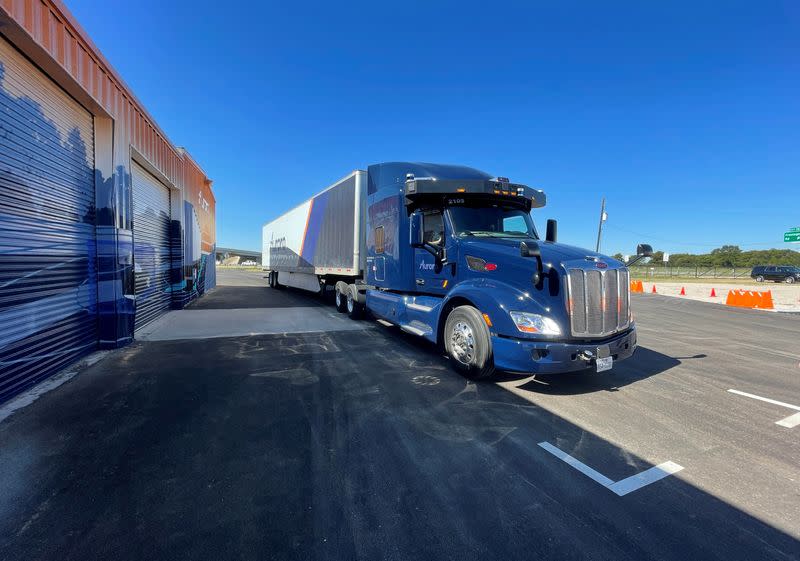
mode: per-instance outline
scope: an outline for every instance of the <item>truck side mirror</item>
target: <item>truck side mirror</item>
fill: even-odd
[[[652,257],[653,253],[652,247],[648,244],[638,244],[637,249],[637,256],[632,259],[625,266],[630,266],[646,258]]]
[[[547,219],[546,238],[546,242],[557,242],[557,221],[554,219]]]
[[[653,253],[652,245],[646,244],[638,244],[637,249],[637,256],[641,256],[643,258],[648,257],[652,257]]]
[[[424,234],[422,220],[423,218],[421,213],[416,212],[411,214],[410,219],[410,245],[415,248],[420,248],[424,247]]]
[[[540,249],[538,244],[534,241],[524,241],[520,243],[520,255],[523,257],[540,257],[541,255]]]
[[[543,267],[540,248],[537,242],[533,241],[524,241],[520,243],[520,255],[523,257],[532,257],[536,258],[536,269],[532,276],[532,282],[537,288],[541,288],[541,280],[543,269]]]

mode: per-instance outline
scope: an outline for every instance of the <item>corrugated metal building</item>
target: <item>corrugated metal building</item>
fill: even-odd
[[[215,203],[210,180],[184,149],[174,147],[59,0],[0,0],[0,403],[96,349],[121,347],[134,339],[136,330],[171,309],[178,309],[214,285]]]

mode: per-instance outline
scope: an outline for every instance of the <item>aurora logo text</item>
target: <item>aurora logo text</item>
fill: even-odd
[[[433,270],[434,268],[434,264],[432,263],[427,263],[423,261],[424,262],[420,262],[419,269],[422,270]]]

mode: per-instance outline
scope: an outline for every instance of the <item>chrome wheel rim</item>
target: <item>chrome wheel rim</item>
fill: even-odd
[[[475,343],[473,331],[469,325],[462,321],[458,321],[453,327],[450,338],[451,346],[454,358],[464,365],[470,365],[475,355]]]
[[[335,298],[335,300],[337,308],[340,308],[342,303],[341,300],[342,296],[340,292],[338,291],[336,291]]]
[[[354,302],[351,294],[348,293],[347,298],[347,309],[349,313],[352,313],[354,309]]]

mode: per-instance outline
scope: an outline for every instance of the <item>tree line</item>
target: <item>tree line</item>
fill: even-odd
[[[726,245],[705,254],[671,253],[667,265],[675,267],[752,267],[760,265],[795,266],[800,266],[800,252],[789,249],[775,249],[742,251],[737,245]],[[663,263],[664,251],[655,251],[650,263]],[[622,253],[617,253],[613,257],[620,260],[624,259]]]

